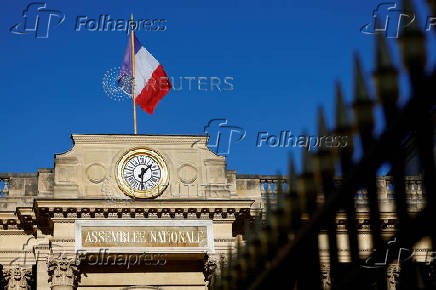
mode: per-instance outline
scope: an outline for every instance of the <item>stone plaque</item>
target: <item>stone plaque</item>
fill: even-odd
[[[167,220],[162,221],[158,220],[77,220],[75,223],[75,245],[76,251],[98,252],[103,249],[115,253],[128,253],[132,252],[137,253],[201,253],[205,252],[210,253],[214,253],[213,236],[213,223],[209,220],[190,221],[178,220],[177,221]]]

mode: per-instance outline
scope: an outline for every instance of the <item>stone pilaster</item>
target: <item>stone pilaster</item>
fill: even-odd
[[[69,290],[76,289],[77,285],[80,280],[80,274],[78,268],[78,262],[76,259],[64,256],[50,259],[48,266],[49,279],[50,285],[52,290]]]
[[[30,284],[32,279],[32,271],[30,267],[26,267],[15,265],[13,266],[5,266],[3,269],[3,275],[6,283],[5,290],[30,290],[31,288]]]

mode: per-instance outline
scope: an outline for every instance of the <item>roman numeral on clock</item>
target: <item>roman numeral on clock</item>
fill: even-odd
[[[132,186],[133,185],[135,181],[133,177],[134,176],[128,176],[126,180],[128,184]]]

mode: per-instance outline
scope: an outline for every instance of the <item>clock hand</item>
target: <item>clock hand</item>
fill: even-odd
[[[144,173],[149,169],[153,166],[152,165],[148,165],[144,172]]]
[[[143,181],[144,175],[147,170],[148,169],[141,168],[141,172],[138,176],[141,180],[141,190],[143,190]]]
[[[151,169],[152,165],[153,164],[151,164],[147,166],[146,171],[149,169]],[[146,180],[148,181],[151,177],[151,175],[149,179]]]
[[[141,177],[141,189],[142,191],[144,187],[143,180],[144,174],[142,174]]]

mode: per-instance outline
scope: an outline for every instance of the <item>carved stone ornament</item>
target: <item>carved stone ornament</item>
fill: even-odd
[[[399,279],[400,271],[400,265],[398,264],[390,264],[387,269],[387,283],[388,281],[387,289],[389,290],[393,290],[397,289]]]
[[[32,271],[28,268],[23,267],[19,266],[10,266],[12,267],[7,267],[3,268],[3,275],[6,282],[7,283],[5,287],[6,290],[31,289],[30,284],[31,278],[32,280]]]
[[[207,256],[205,258],[204,269],[203,267],[204,281],[209,281],[209,283],[212,279],[214,273],[215,273],[217,266],[217,261]]]
[[[198,175],[197,170],[193,165],[186,163],[185,163],[178,168],[178,175],[181,182],[185,184],[191,184],[197,179]]]
[[[320,266],[322,282],[322,286],[324,290],[330,290],[331,286],[330,273],[330,269],[329,265],[325,264],[321,264]]]
[[[48,269],[49,275],[49,282],[51,283],[51,287],[58,286],[70,286],[75,287],[80,280],[80,274],[77,265],[78,261],[72,258],[67,257],[63,256],[58,258],[55,258],[49,261]]]

